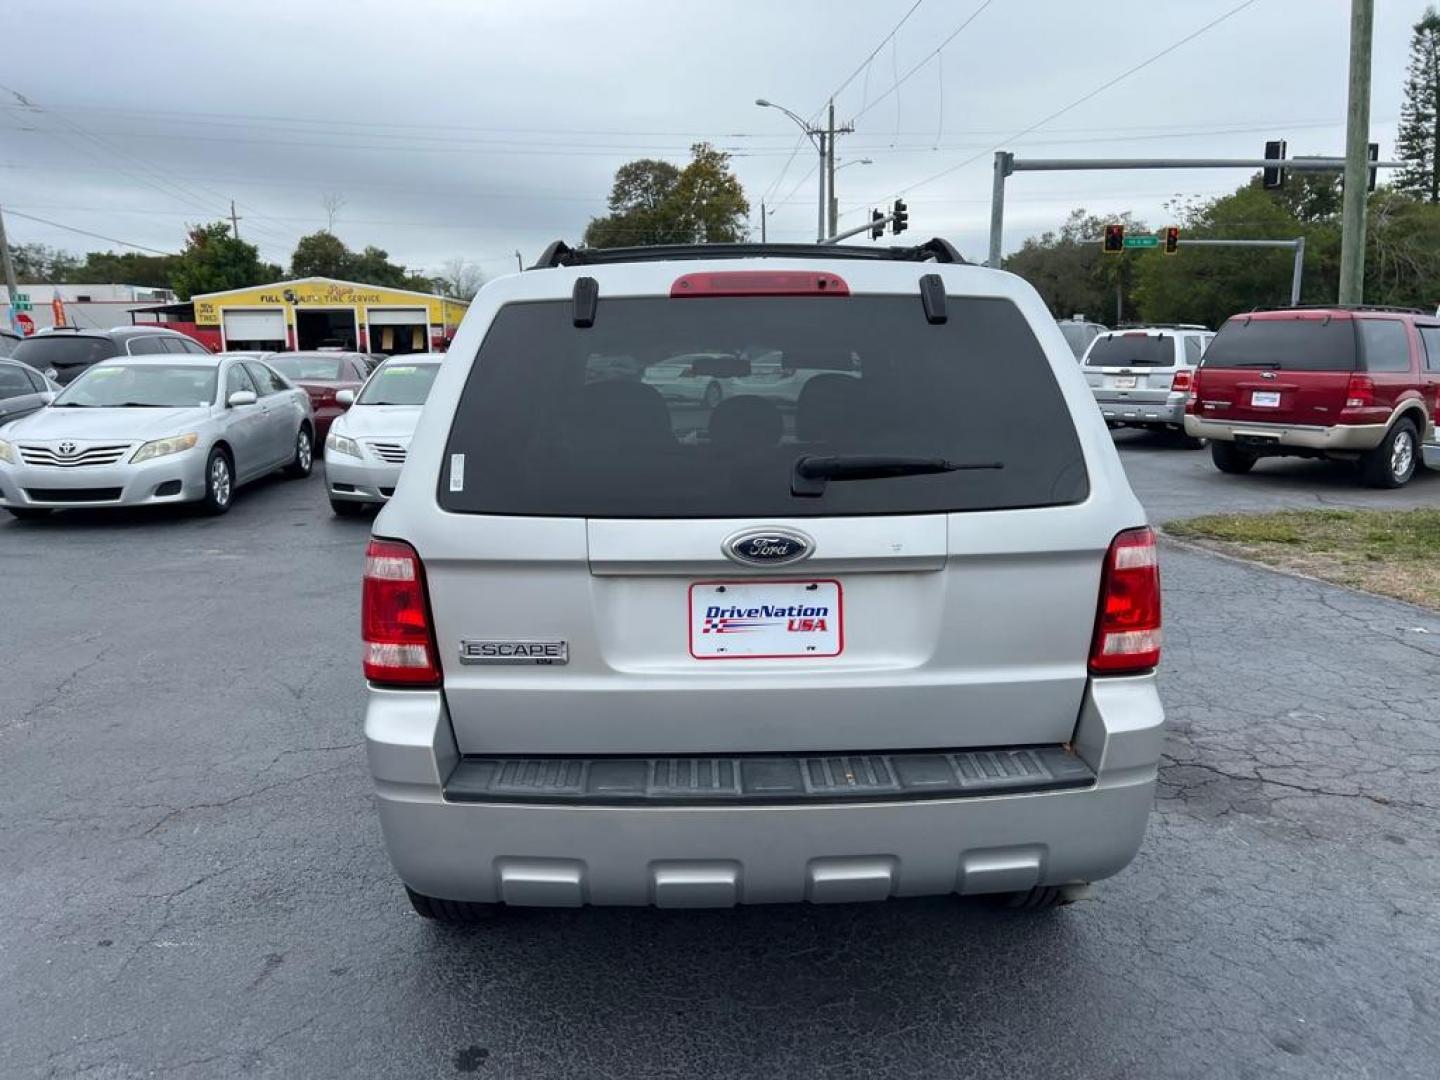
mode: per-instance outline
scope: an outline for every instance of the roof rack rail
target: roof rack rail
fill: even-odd
[[[870,247],[805,243],[739,243],[660,245],[641,247],[593,248],[571,248],[562,241],[554,241],[528,270],[621,263],[694,259],[759,258],[835,258],[880,261],[928,262],[962,264],[966,262],[952,244],[942,238],[934,238],[921,244],[912,246]]]
[[[1426,310],[1414,307],[1404,306],[1369,304],[1311,304],[1276,306],[1270,307],[1264,306],[1252,308],[1250,313],[1277,311],[1331,310],[1338,311],[1370,311],[1425,315],[1430,313]]]
[[[1161,322],[1138,322],[1134,323],[1120,323],[1115,326],[1113,330],[1136,330],[1143,329],[1172,330],[1209,331],[1209,327],[1202,324],[1196,324]]]

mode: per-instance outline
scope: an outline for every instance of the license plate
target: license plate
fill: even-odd
[[[1111,387],[1117,389],[1132,389],[1136,387],[1137,383],[1137,377],[1132,375],[1130,376],[1116,376],[1111,378]]]
[[[842,587],[837,580],[709,581],[691,584],[689,592],[689,647],[691,656],[702,660],[837,657],[844,647]]]
[[[1279,408],[1282,395],[1277,391],[1257,391],[1252,393],[1251,407],[1264,408]]]

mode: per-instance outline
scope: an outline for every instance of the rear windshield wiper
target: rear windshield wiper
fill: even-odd
[[[818,496],[823,494],[828,480],[844,481],[880,479],[974,470],[998,470],[1004,467],[1001,462],[958,463],[941,458],[900,455],[858,455],[803,456],[795,460],[790,489],[793,496]]]

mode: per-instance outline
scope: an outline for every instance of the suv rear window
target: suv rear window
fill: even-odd
[[[16,346],[13,358],[41,371],[54,367],[92,364],[124,353],[124,349],[107,338],[85,337],[62,335],[44,335],[25,339]]]
[[[1079,441],[1045,354],[1017,307],[1005,299],[950,297],[947,323],[929,325],[915,296],[843,298],[601,299],[593,328],[576,329],[570,300],[509,304],[497,314],[472,368],[452,424],[437,493],[441,507],[454,512],[575,517],[683,518],[903,514],[1048,506],[1082,501],[1089,489]],[[819,497],[791,494],[796,460],[807,455],[903,455],[969,463],[1001,462],[1004,468],[858,480],[830,479]]]
[[[1202,364],[1204,368],[1261,368],[1302,371],[1354,371],[1358,365],[1354,320],[1324,318],[1248,319],[1241,317],[1226,321],[1206,350]]]
[[[1142,366],[1173,367],[1176,363],[1175,343],[1173,338],[1140,333],[1116,335],[1098,339],[1089,351],[1085,362],[1087,366],[1121,367]]]

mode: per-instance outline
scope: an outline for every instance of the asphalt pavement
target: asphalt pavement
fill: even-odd
[[[228,517],[204,520],[181,512],[59,515],[43,523],[0,523],[0,657],[0,1075],[20,1077],[933,1077],[1433,1077],[1440,1072],[1440,615],[1166,545],[1167,646],[1162,685],[1171,729],[1156,811],[1140,858],[1086,901],[1042,916],[1011,915],[947,898],[847,907],[521,912],[479,932],[447,932],[412,915],[382,851],[363,758],[357,636],[359,565],[369,522],[332,519],[318,477],[243,489]],[[1249,478],[1218,477],[1204,455],[1123,433],[1117,438],[1137,489],[1158,520],[1228,507],[1434,504],[1440,474],[1399,493],[1368,493],[1323,464],[1264,464]]]

